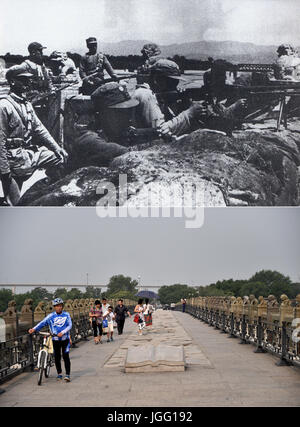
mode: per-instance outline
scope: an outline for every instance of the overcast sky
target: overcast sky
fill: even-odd
[[[149,40],[163,44],[179,43],[203,40],[230,40],[248,42],[259,44],[279,44],[287,42],[300,45],[299,19],[300,13],[300,0],[84,0],[1,0],[0,29],[0,54],[8,52],[25,54],[27,46],[31,41],[39,41],[48,47],[48,53],[55,49],[73,50],[80,46],[85,47],[84,41],[88,36],[93,35],[106,42],[128,40]]]
[[[0,208],[0,283],[32,283],[37,284],[54,283],[86,284],[86,272],[90,283],[105,285],[113,274],[122,274],[137,278],[140,274],[142,285],[155,285],[181,283],[187,283],[191,285],[205,285],[223,279],[245,279],[262,269],[273,269],[290,276],[292,280],[300,282],[300,208],[214,208],[205,210],[205,220],[202,229],[185,229],[183,219],[100,219],[93,208],[38,208]]]

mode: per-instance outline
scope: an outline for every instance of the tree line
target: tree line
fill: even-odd
[[[255,297],[273,295],[279,300],[281,294],[285,294],[292,299],[296,297],[300,292],[300,283],[293,283],[290,278],[276,271],[267,270],[263,270],[256,273],[247,280],[237,280],[231,279],[218,281],[207,286],[202,286],[192,287],[185,284],[177,284],[161,287],[158,293],[159,301],[163,304],[179,303],[182,298],[189,298],[201,296],[231,296],[240,297],[253,294]],[[57,288],[53,293],[42,287],[37,287],[32,290],[25,293],[13,295],[11,289],[0,289],[0,312],[5,311],[9,301],[14,299],[17,305],[17,309],[20,310],[25,300],[29,298],[33,300],[34,309],[41,300],[50,301],[57,297],[61,298],[65,301],[69,299],[94,298],[100,298],[105,296],[110,299],[120,299],[118,298],[137,300],[138,286],[138,281],[130,277],[119,274],[111,277],[107,285],[107,290],[103,293],[99,287],[87,286],[84,291],[77,288],[72,288],[68,290],[64,288]]]
[[[11,289],[0,289],[0,312],[4,312],[6,309],[9,301],[14,300],[16,301],[17,310],[20,310],[26,299],[33,299],[33,309],[37,306],[40,301],[51,301],[55,298],[61,297],[65,301],[69,299],[93,298],[96,299],[105,296],[110,299],[117,299],[121,298],[126,299],[136,299],[138,281],[131,278],[120,274],[111,277],[107,286],[107,292],[101,292],[101,288],[90,285],[86,287],[84,291],[74,287],[70,289],[62,288],[57,288],[54,292],[50,292],[48,289],[41,287],[37,287],[30,291],[23,293],[16,294],[14,295]]]
[[[295,298],[300,292],[300,283],[293,283],[289,277],[282,274],[280,272],[268,270],[263,270],[256,273],[247,280],[233,280],[233,279],[218,281],[207,286],[190,287],[189,285],[177,284],[170,286],[165,286],[161,287],[158,294],[161,303],[164,304],[178,303],[183,298],[191,298],[201,296],[230,296],[241,297],[253,294],[257,299],[260,295],[266,297],[273,294],[278,300],[282,294],[286,294],[291,299]]]

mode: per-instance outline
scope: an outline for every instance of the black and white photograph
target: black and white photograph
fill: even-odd
[[[1,0],[0,42],[0,407],[100,407],[99,421],[108,424],[148,425],[169,422],[184,424],[200,421],[199,407],[300,407],[300,360],[300,4],[298,0],[56,0]]]

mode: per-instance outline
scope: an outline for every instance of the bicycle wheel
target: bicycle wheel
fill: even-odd
[[[40,366],[38,376],[38,385],[41,385],[42,381],[43,373],[44,369],[45,361],[46,354],[43,352],[42,351],[40,362]]]
[[[50,354],[48,357],[47,365],[45,371],[45,377],[48,378],[50,374],[50,369],[52,365],[52,361],[51,356]]]

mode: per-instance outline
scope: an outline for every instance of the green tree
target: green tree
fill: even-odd
[[[107,286],[107,291],[106,293],[109,297],[121,291],[125,291],[130,293],[131,297],[135,295],[138,291],[137,286],[138,286],[138,282],[130,277],[122,275],[116,275],[111,277]]]
[[[83,298],[100,298],[101,296],[101,288],[92,286],[87,286],[86,289],[85,293],[83,294]]]
[[[8,304],[8,302],[14,299],[11,289],[0,289],[0,312],[4,312],[7,308]]]
[[[293,289],[291,280],[288,276],[284,276],[284,275],[276,271],[266,270],[261,270],[253,275],[249,280],[249,282],[260,282],[265,284],[267,288],[267,296],[270,294],[274,295],[277,298],[279,298],[281,294],[286,294],[290,299],[293,295]]]
[[[163,286],[159,289],[158,293],[159,299],[162,304],[168,304],[180,302],[182,298],[196,297],[198,294],[196,289],[183,284],[173,284],[175,285],[167,286]]]
[[[240,291],[240,295],[238,296],[244,297],[242,296],[248,295],[248,296],[252,294],[257,298],[260,296],[267,296],[268,294],[268,287],[265,283],[259,282],[248,282],[243,285]]]

